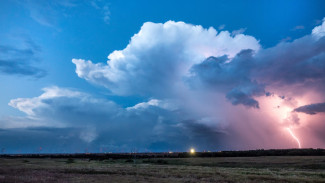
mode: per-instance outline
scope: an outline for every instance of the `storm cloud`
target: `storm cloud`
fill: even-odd
[[[312,115],[322,112],[325,112],[325,103],[318,103],[314,104],[311,104],[303,106],[301,106],[295,109],[294,111],[299,112],[300,112]]]
[[[318,147],[325,144],[320,135],[314,135],[313,131],[325,130],[319,112],[324,112],[325,66],[325,20],[321,25],[317,26],[307,35],[289,42],[282,42],[270,48],[262,48],[257,39],[252,36],[239,33],[233,35],[227,31],[218,32],[215,28],[206,28],[181,22],[169,21],[165,23],[145,22],[139,32],[132,37],[128,45],[123,50],[116,50],[109,54],[107,63],[96,63],[82,59],[71,59],[76,67],[76,74],[90,83],[104,87],[110,92],[108,97],[97,97],[72,88],[48,87],[43,89],[43,94],[37,97],[12,99],[8,104],[26,114],[22,117],[11,116],[1,120],[1,129],[12,130],[23,128],[42,128],[65,129],[63,136],[93,147],[104,147],[116,152],[125,150],[129,151],[133,147],[146,151],[186,150],[194,145],[200,150],[260,148],[285,148],[298,146],[286,129],[290,128],[298,136],[305,136],[301,141],[303,147]],[[140,97],[142,101],[134,105],[122,107],[119,103],[109,99],[112,96]],[[301,113],[314,114],[308,118]]]
[[[300,105],[306,103],[306,99],[314,101],[324,101],[322,93],[325,87],[325,47],[324,28],[325,22],[321,25],[314,28],[309,35],[287,42],[281,42],[273,47],[262,49],[258,40],[251,36],[240,34],[231,35],[228,31],[217,32],[214,28],[205,29],[200,26],[196,26],[180,22],[169,21],[163,24],[145,23],[141,28],[138,34],[134,35],[125,49],[115,51],[109,54],[107,63],[95,63],[81,59],[73,59],[78,76],[92,83],[106,87],[115,95],[154,97],[163,100],[173,100],[181,110],[193,116],[177,123],[192,126],[203,118],[219,119],[201,125],[220,130],[222,125],[223,132],[233,133],[233,139],[239,140],[241,132],[249,122],[240,120],[234,116],[230,117],[225,113],[220,112],[223,107],[228,106],[228,110],[239,115],[244,119],[251,119],[255,116],[254,120],[255,130],[251,129],[253,134],[258,135],[264,128],[266,133],[273,131],[279,131],[287,125],[298,129],[302,122],[297,114],[292,111]],[[265,120],[258,113],[270,116],[269,120]],[[246,106],[245,110],[235,106]],[[250,142],[254,144],[257,139]]]
[[[223,31],[219,33],[213,28],[205,29],[201,26],[196,26],[182,22],[169,21],[163,24],[148,22],[143,24],[139,32],[132,37],[130,42],[125,49],[112,52],[108,57],[107,64],[97,63],[97,64],[81,59],[73,59],[72,61],[76,66],[76,72],[79,77],[96,84],[101,85],[107,88],[113,93],[117,95],[140,95],[152,97],[157,97],[169,95],[179,89],[178,86],[182,84],[183,77],[185,76],[192,65],[200,63],[208,56],[221,56],[226,55],[231,58],[243,49],[250,49],[257,50],[261,47],[258,42],[254,37],[241,34],[232,37],[228,31]]]
[[[66,140],[81,141],[85,146],[96,148],[100,146],[106,147],[111,151],[130,151],[134,146],[143,151],[157,143],[163,143],[171,147],[181,150],[185,150],[190,147],[191,143],[199,143],[200,139],[191,137],[193,129],[191,124],[184,123],[180,126],[180,122],[188,120],[192,116],[185,111],[179,109],[172,101],[166,100],[166,101],[154,99],[134,105],[130,107],[124,108],[108,100],[96,98],[88,94],[71,89],[55,87],[43,88],[44,93],[38,97],[30,98],[19,98],[10,101],[9,105],[20,110],[27,115],[23,117],[13,117],[2,119],[0,128],[6,131],[19,131],[26,133],[31,130],[24,131],[20,129],[36,129],[42,133],[47,133],[42,129],[54,129],[54,132],[62,128],[61,136],[66,138]],[[206,144],[215,145],[221,142],[206,138]],[[201,125],[203,130],[209,128],[204,125]],[[204,150],[204,145],[196,147]],[[150,149],[157,151],[163,149]],[[224,134],[219,131],[219,135]],[[5,132],[3,135],[8,136]]]

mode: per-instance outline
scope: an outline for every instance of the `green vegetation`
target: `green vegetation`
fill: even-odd
[[[204,158],[200,157],[186,158],[157,158],[135,159],[114,159],[96,160],[72,158],[61,159],[41,158],[0,158],[0,183],[19,182],[121,182],[202,182],[325,182],[325,156],[262,156],[260,157],[208,157]]]
[[[71,158],[68,158],[66,162],[68,164],[75,163],[75,160]]]

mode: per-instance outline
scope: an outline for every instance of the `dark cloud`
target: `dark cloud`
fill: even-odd
[[[111,101],[94,97],[90,95],[69,89],[54,87],[44,89],[44,93],[38,97],[14,99],[8,104],[27,114],[25,117],[2,120],[0,124],[4,129],[31,126],[46,126],[53,130],[39,130],[55,139],[55,134],[72,143],[82,141],[82,146],[103,147],[111,151],[132,151],[135,147],[139,151],[149,150],[158,151],[176,150],[185,151],[192,146],[200,150],[232,147],[243,148],[291,147],[293,143],[289,133],[286,137],[282,134],[284,130],[290,127],[297,136],[312,137],[305,143],[314,147],[325,142],[311,133],[301,131],[306,120],[299,120],[299,112],[310,114],[324,111],[324,103],[313,104],[296,108],[298,103],[304,102],[297,93],[307,93],[305,98],[322,101],[325,85],[325,37],[325,25],[314,30],[312,34],[290,42],[281,43],[271,48],[261,49],[256,39],[242,34],[231,36],[226,30],[218,34],[213,28],[207,30],[199,26],[194,26],[179,22],[170,22],[163,24],[145,23],[139,34],[135,35],[125,49],[111,53],[107,64],[95,63],[80,59],[73,59],[78,76],[96,84],[103,85],[116,95],[140,95],[147,100],[130,107],[124,108]],[[232,105],[242,105],[260,110],[253,110],[242,107],[236,107]],[[317,125],[321,126],[320,120],[315,118]],[[55,128],[62,128],[64,135]],[[28,50],[25,55],[32,54]],[[315,139],[321,142],[314,143]]]
[[[229,101],[234,105],[242,104],[246,106],[257,108],[259,108],[259,105],[258,101],[253,98],[252,99],[253,93],[246,93],[239,89],[236,88],[228,92],[226,96]]]
[[[140,103],[132,107],[126,108],[122,108],[116,104],[107,100],[95,98],[87,94],[72,90],[55,87],[50,88],[45,88],[44,92],[41,96],[33,98],[23,98],[12,100],[10,105],[26,113],[27,117],[17,118],[13,118],[1,121],[2,125],[6,130],[13,129],[23,126],[38,133],[39,130],[44,133],[67,137],[66,141],[73,142],[78,138],[83,142],[81,146],[90,146],[97,147],[104,146],[111,151],[117,152],[124,148],[127,151],[131,151],[134,146],[139,150],[143,151],[147,150],[154,151],[167,151],[171,148],[185,151],[194,144],[196,148],[207,149],[209,144],[216,144],[220,132],[211,129],[205,124],[196,124],[191,120],[184,120],[194,115],[189,114],[185,111],[179,110],[170,104],[171,101],[161,101],[153,99],[147,102]],[[157,144],[169,144],[164,147],[155,148]],[[30,128],[27,123],[36,127]],[[59,133],[57,129],[63,129]],[[45,126],[39,129],[40,125]],[[34,146],[34,144],[29,145]]]
[[[89,147],[86,142],[82,141],[79,137],[79,133],[80,129],[76,128],[71,128],[37,127],[35,128],[19,128],[5,129],[0,131],[0,149],[4,149],[4,153],[48,153],[81,152],[85,152],[85,148]]]
[[[244,50],[237,54],[234,58],[230,60],[225,57],[211,57],[205,60],[201,63],[193,66],[190,71],[192,76],[187,80],[198,89],[203,86],[207,86],[221,92],[226,93],[227,99],[235,105],[240,104],[258,108],[258,102],[254,97],[272,94],[264,91],[264,88],[268,86],[274,87],[289,86],[303,86],[313,88],[317,90],[325,90],[325,37],[317,38],[311,35],[309,35],[291,42],[281,43],[271,48],[265,49],[255,53],[250,50]],[[303,88],[300,92],[306,88]]]
[[[232,104],[236,105],[241,104],[246,106],[255,108],[259,108],[258,101],[252,97],[265,95],[264,85],[258,83],[250,78],[250,72],[254,67],[253,56],[254,52],[251,50],[243,50],[234,58],[230,61],[226,56],[215,58],[217,57],[210,57],[199,64],[195,65],[191,68],[191,72],[192,76],[188,80],[190,84],[196,88],[202,84],[207,87],[220,92],[226,92],[226,97]]]
[[[38,54],[40,51],[40,47],[37,45],[32,41],[27,39],[28,40],[24,40],[24,44],[26,44],[28,48],[21,48],[5,45],[0,45],[0,72],[7,74],[22,75],[26,75],[33,76],[37,78],[43,77],[46,75],[46,71],[35,66],[33,66],[39,62]]]
[[[117,95],[136,95],[141,94],[146,97],[154,97],[162,99],[178,99],[178,104],[182,104],[179,110],[182,114],[169,113],[162,118],[169,117],[163,124],[158,123],[157,132],[167,132],[171,134],[179,133],[184,135],[174,135],[189,146],[188,142],[200,144],[217,142],[216,137],[223,139],[231,139],[233,144],[239,147],[288,147],[292,142],[281,141],[283,137],[277,134],[289,127],[299,135],[304,133],[299,131],[305,122],[299,119],[299,113],[290,111],[297,107],[298,103],[304,102],[301,97],[316,99],[322,101],[322,94],[325,88],[325,22],[320,26],[315,27],[311,34],[292,41],[282,42],[273,47],[261,49],[258,41],[242,34],[232,36],[228,31],[223,31],[218,34],[214,29],[205,30],[198,26],[194,28],[182,22],[170,22],[163,24],[145,23],[138,34],[133,36],[128,46],[122,50],[116,50],[109,55],[107,64],[95,64],[90,61],[79,59],[73,59],[78,76],[90,82],[104,86]],[[159,138],[152,141],[152,145],[172,146],[172,142],[168,144],[163,134],[163,140]],[[145,113],[129,113],[139,124],[147,119],[135,115],[140,114],[149,114],[147,108]],[[200,118],[217,117],[222,119],[205,123],[200,122]],[[233,105],[243,105],[249,108],[257,108],[260,110],[252,110],[240,107],[233,107]],[[151,121],[155,121],[160,111],[152,115]],[[181,128],[172,127],[167,124],[173,124]],[[221,130],[227,133],[215,133]],[[152,137],[144,131],[142,133]],[[231,138],[224,134],[231,134]],[[126,122],[131,118],[125,118]],[[149,127],[149,123],[143,126]],[[191,139],[201,139],[196,141]]]
[[[303,106],[297,107],[299,108],[294,109],[294,111],[299,112],[300,112],[312,115],[322,112],[325,112],[325,103],[314,103],[316,104],[311,104]]]
[[[316,40],[313,36],[309,35],[302,38],[295,40],[292,42],[281,43],[274,47],[262,50],[256,55],[253,61],[255,64],[255,69],[251,76],[256,78],[260,81],[268,84],[287,85],[299,84],[308,83],[313,83],[314,86],[320,85],[324,87],[325,79],[325,37]]]
[[[226,90],[228,90],[238,85],[245,83],[250,83],[249,73],[251,66],[250,61],[252,58],[253,50],[244,50],[239,53],[230,61],[227,56],[217,57],[210,57],[205,60],[199,64],[193,65],[190,71],[193,77],[189,78],[189,81],[194,80],[199,80],[205,83],[207,87],[220,87],[220,86]]]
[[[227,133],[218,128],[216,128],[200,122],[200,120],[196,119],[190,119],[182,121],[181,121],[179,125],[182,133],[186,138],[183,143],[185,143],[188,148],[192,146],[202,151],[205,150],[216,150],[227,146],[224,142],[224,141],[228,135]],[[211,121],[213,125],[214,124],[218,124],[218,121]]]

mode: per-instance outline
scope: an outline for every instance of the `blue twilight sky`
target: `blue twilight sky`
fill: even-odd
[[[41,146],[43,152],[116,151],[130,151],[134,149],[141,151],[184,151],[191,147],[195,147],[200,150],[209,149],[285,148],[297,146],[281,128],[290,128],[300,135],[308,136],[302,144],[306,147],[325,147],[325,141],[319,129],[325,129],[318,121],[324,120],[324,62],[324,41],[325,23],[323,23],[325,2],[314,0],[251,0],[247,1],[225,0],[180,0],[176,1],[122,0],[95,0],[91,1],[63,0],[53,1],[31,0],[1,0],[0,5],[0,72],[1,82],[0,109],[0,146],[3,152],[37,152]],[[275,120],[269,110],[280,107],[285,116]],[[268,138],[275,140],[285,138],[284,143],[270,143]],[[263,117],[267,118],[265,124],[254,125]],[[313,122],[306,122],[310,115]],[[237,119],[233,113],[239,114]],[[267,137],[264,133],[273,135]]]

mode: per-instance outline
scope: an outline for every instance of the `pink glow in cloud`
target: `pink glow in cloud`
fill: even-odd
[[[86,143],[95,143],[97,139],[110,139],[108,143],[110,148],[120,149],[130,147],[130,144],[145,149],[186,149],[194,144],[199,149],[245,149],[294,148],[325,147],[324,101],[325,79],[325,21],[308,35],[289,42],[282,42],[271,48],[261,48],[258,40],[252,36],[241,34],[232,35],[226,31],[218,32],[212,28],[207,29],[182,22],[169,21],[163,24],[149,22],[144,24],[138,34],[134,35],[125,49],[113,51],[108,57],[107,63],[95,63],[81,59],[71,60],[76,66],[76,74],[91,83],[105,87],[114,96],[139,96],[144,100],[133,106],[123,107],[107,99],[99,98],[83,93],[54,87],[44,90],[44,94],[37,97],[11,100],[10,105],[26,113],[26,118],[35,125],[40,124],[46,126],[78,128],[78,132],[74,135]],[[18,127],[22,118],[14,118],[10,122]],[[0,123],[7,128],[9,123]]]

